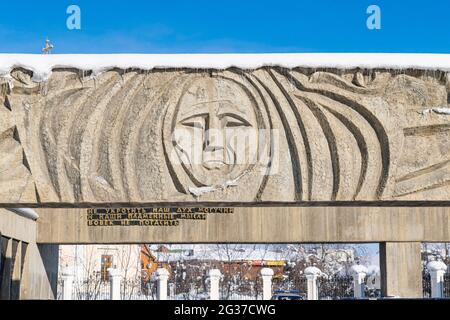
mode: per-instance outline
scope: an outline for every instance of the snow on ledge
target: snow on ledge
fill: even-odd
[[[30,219],[35,221],[36,220],[40,217],[39,216],[36,212],[35,210],[28,208],[10,208],[8,210],[17,214],[25,218]]]
[[[29,54],[0,54],[0,76],[8,75],[13,68],[20,67],[34,72],[33,81],[46,81],[54,68],[73,68],[91,72],[95,75],[114,68],[126,69],[133,68],[147,70],[158,68],[225,69],[231,67],[236,67],[244,69],[255,69],[265,66],[277,66],[289,68],[299,67],[314,68],[327,68],[350,69],[356,68],[369,69],[377,68],[382,69],[410,69],[450,71],[450,54],[383,54],[371,53],[367,54],[351,53],[321,53],[303,54],[288,53],[284,54],[93,54],[85,54],[43,55]]]
[[[447,269],[447,267],[445,263],[441,261],[432,261],[427,264],[427,269],[430,271],[446,271]]]
[[[317,275],[317,276],[322,274],[322,271],[318,268],[313,266],[309,266],[311,267],[307,267],[304,271],[304,274],[307,275]]]
[[[351,267],[351,273],[353,274],[357,274],[362,273],[367,274],[368,272],[368,268],[363,265],[356,264]]]

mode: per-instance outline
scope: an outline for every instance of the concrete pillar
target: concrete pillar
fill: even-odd
[[[270,300],[272,297],[272,278],[274,274],[274,271],[270,268],[264,268],[260,270],[262,278],[263,284],[263,300]]]
[[[36,245],[36,221],[37,215],[30,214],[30,210],[18,209],[11,210],[0,209],[1,248],[4,265],[0,268],[0,299],[55,299],[56,295],[58,276],[58,245]]]
[[[19,300],[20,296],[20,291],[22,275],[22,266],[23,262],[22,251],[22,246],[20,241],[13,240],[13,256],[14,254],[12,270],[11,289],[11,300]]]
[[[216,269],[212,269],[209,271],[210,289],[210,300],[219,300],[220,298],[219,289],[219,285],[222,274],[221,274],[220,270]]]
[[[121,287],[122,275],[120,271],[120,270],[114,268],[110,268],[108,269],[110,280],[110,300],[121,300]]]
[[[2,240],[2,244],[3,268],[2,273],[0,276],[1,283],[0,292],[0,300],[10,300],[11,295],[10,288],[11,290],[12,270],[12,258],[13,254],[12,239],[3,237]]]
[[[316,267],[311,266],[313,267],[307,267],[304,271],[304,273],[307,279],[307,300],[318,300],[319,298],[318,286],[317,282],[318,276],[322,273],[321,270]]]
[[[59,245],[49,244],[44,245],[38,244],[37,246],[44,266],[47,277],[48,282],[51,288],[53,295],[53,299],[56,299],[57,295],[58,266],[59,260]]]
[[[447,269],[447,266],[441,261],[432,261],[427,264],[427,269],[429,270],[431,278],[431,297],[434,298],[444,298],[444,275]]]
[[[422,274],[421,251],[421,242],[386,242],[380,244],[381,289],[383,297],[416,298],[422,298]]]
[[[74,300],[73,291],[74,275],[72,271],[68,269],[63,272],[61,277],[62,281],[62,300]]]
[[[24,262],[22,274],[20,298],[23,299],[46,299],[56,299],[56,295],[58,275],[58,257],[59,251],[58,245],[36,245],[36,243],[31,243],[26,246],[22,247],[22,254]]]
[[[368,272],[368,270],[365,266],[361,265],[353,265],[351,268],[351,273],[353,278],[354,288],[354,297],[357,298],[364,298],[365,296],[365,278]]]
[[[3,246],[4,238],[2,236],[1,229],[0,231],[0,270],[2,270],[3,256]],[[0,274],[0,291],[1,289],[1,278],[2,274]]]
[[[164,268],[159,268],[156,270],[157,280],[157,300],[167,300],[167,284],[169,276],[169,271]]]

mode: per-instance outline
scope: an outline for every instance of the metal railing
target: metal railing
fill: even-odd
[[[422,278],[423,296],[425,298],[430,298],[431,296],[431,277],[430,273],[424,270],[422,273]]]
[[[110,300],[111,296],[111,285],[110,281],[103,281],[99,275],[95,274],[88,278],[83,280],[75,280],[73,284],[72,300]],[[121,300],[156,300],[156,283],[148,283],[146,288],[144,287],[140,277],[122,280],[121,285]],[[63,299],[63,281],[59,277],[57,285],[57,299],[59,300]]]
[[[450,274],[448,271],[444,276],[444,297],[446,298],[450,298]]]
[[[222,283],[220,290],[220,300],[262,300],[262,282],[260,278],[257,278],[253,280],[245,280],[241,283]]]
[[[424,298],[431,298],[431,291],[432,293],[431,284],[431,275],[427,270],[423,270],[422,275],[423,295]],[[448,272],[444,274],[443,281],[443,297],[446,298],[450,298],[450,273]]]
[[[318,285],[319,299],[324,300],[344,299],[348,298],[352,298],[354,295],[353,278],[350,276],[337,276],[325,277],[318,277]]]
[[[210,296],[210,285],[208,279],[200,275],[196,277],[173,276],[169,278],[167,286],[168,290],[167,299],[172,300],[207,300]],[[219,295],[220,300],[262,300],[262,278],[259,276],[253,279],[243,278],[227,278],[220,282]],[[318,298],[323,300],[350,299],[354,297],[354,288],[353,277],[349,276],[333,275],[335,276],[319,276],[317,280]],[[72,299],[79,300],[109,300],[111,296],[111,286],[110,281],[102,281],[100,275],[94,275],[82,281],[76,280],[73,283]],[[157,300],[157,281],[144,281],[139,277],[126,279],[122,279],[120,299],[125,300]],[[272,292],[295,291],[306,298],[307,294],[307,278],[303,274],[292,276],[288,274],[274,277],[272,281]],[[430,276],[425,271],[423,275],[424,283],[424,297],[429,297],[431,293]],[[381,296],[379,289],[370,289],[366,282],[365,296],[369,298],[377,298]],[[446,296],[450,296],[450,275],[446,274],[444,279]],[[59,279],[58,284],[57,299],[62,299],[62,280]]]

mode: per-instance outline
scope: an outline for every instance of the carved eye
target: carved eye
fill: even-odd
[[[246,120],[241,117],[240,116],[227,114],[224,118],[226,122],[226,124],[225,126],[229,128],[232,127],[250,126],[250,123]]]
[[[227,121],[226,126],[227,127],[234,127],[245,126],[243,122],[239,121]]]
[[[204,120],[202,117],[198,117],[196,116],[197,117],[192,117],[185,120],[181,122],[181,124],[187,127],[190,127],[199,129],[203,129],[204,124]]]

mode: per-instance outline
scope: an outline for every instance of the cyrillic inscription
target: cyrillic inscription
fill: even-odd
[[[230,214],[234,213],[234,208],[204,208],[182,207],[157,207],[153,208],[101,208],[87,209],[87,226],[163,226],[168,227],[180,225],[180,220],[206,220],[208,214]]]

